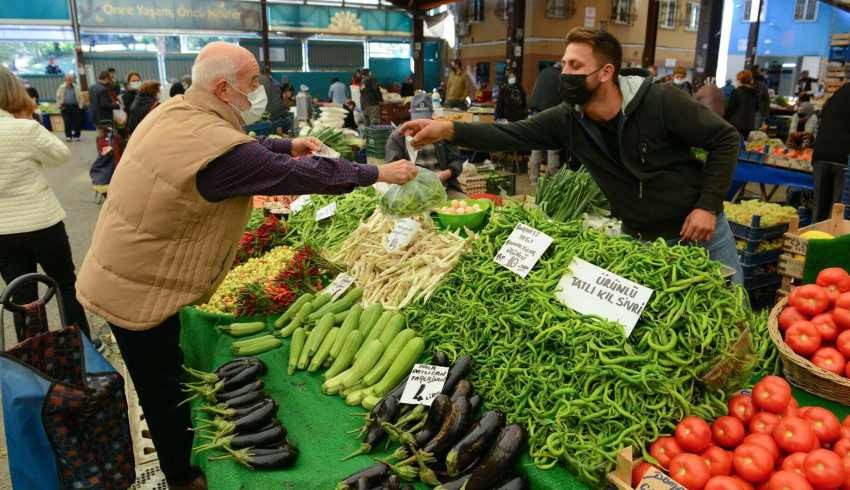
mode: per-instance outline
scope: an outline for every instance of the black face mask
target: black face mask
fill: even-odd
[[[564,102],[570,105],[583,105],[589,100],[596,89],[591,90],[587,86],[587,76],[599,71],[602,67],[588,74],[560,74],[559,94]]]

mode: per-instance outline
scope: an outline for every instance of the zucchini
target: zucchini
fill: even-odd
[[[274,323],[274,328],[279,329],[283,327],[285,323],[295,317],[295,316],[302,306],[313,299],[314,295],[311,293],[305,293],[298,298]]]
[[[312,331],[308,343],[305,345],[308,351],[308,355],[311,357],[315,355],[324,338],[334,325],[334,318],[333,314],[325,314]]]
[[[417,335],[412,329],[406,329],[398,334],[387,347],[378,363],[367,374],[363,379],[365,386],[371,386],[379,382],[406,345],[412,339]]]
[[[312,320],[318,319],[329,313],[339,313],[352,307],[357,300],[359,300],[363,293],[363,289],[356,287],[346,293],[342,298],[327,304],[313,312],[308,318]]]
[[[326,380],[330,379],[340,373],[349,368],[354,358],[355,354],[363,342],[363,335],[358,331],[353,329],[346,337],[338,355],[333,363],[323,376]]]
[[[370,305],[363,310],[359,324],[359,329],[365,332],[365,335],[368,335],[369,331],[379,319],[383,312],[383,308],[380,303],[376,303]]]
[[[310,363],[308,367],[308,372],[314,372],[319,369],[329,354],[332,346],[340,330],[338,327],[334,327],[328,332]]]
[[[383,351],[383,346],[378,339],[374,339],[367,344],[365,349],[360,357],[358,357],[351,368],[329,380],[325,384],[332,389],[335,385],[339,385],[343,388],[348,388],[362,381],[363,376],[370,370],[379,359]]]
[[[405,319],[403,315],[397,313],[397,314],[393,316],[379,336],[379,340],[385,345],[389,345],[398,333],[404,329],[405,323]]]
[[[348,309],[348,310],[335,314],[334,317],[335,324],[339,324],[343,323],[351,311],[351,309]]]
[[[279,337],[285,338],[292,334],[297,328],[302,327],[307,317],[313,310],[313,303],[309,301],[301,307],[287,327],[286,327],[279,332]]]
[[[313,305],[313,311],[316,311],[323,307],[330,302],[331,302],[332,298],[330,294],[326,293],[321,293],[314,298],[311,302]]]
[[[363,334],[365,335],[364,344],[354,357],[358,358],[361,354],[366,345],[370,341],[379,338],[380,334],[384,329],[387,324],[394,314],[394,313],[390,311],[386,311],[382,313],[380,318],[369,332]]]
[[[375,396],[382,397],[395,387],[398,383],[408,375],[414,365],[421,356],[424,351],[425,346],[424,341],[421,337],[415,337],[407,343],[378,384],[371,388],[371,394]]]
[[[288,365],[288,374],[292,375],[295,371],[297,367],[297,361],[304,346],[306,341],[306,331],[302,328],[297,328],[293,334],[290,349]]]
[[[349,315],[348,315],[340,328],[340,332],[337,337],[330,351],[330,357],[336,359],[337,356],[342,348],[344,343],[348,336],[349,332],[356,330],[362,314],[363,309],[360,305],[356,305],[351,308]]]
[[[352,406],[360,405],[367,394],[368,388],[361,388],[354,391],[347,395],[345,401],[347,405]]]
[[[216,327],[221,331],[235,337],[238,337],[250,335],[258,333],[265,329],[266,325],[264,322],[248,322],[246,323],[234,323],[227,325],[223,325]]]
[[[231,350],[233,355],[242,356],[251,356],[256,355],[281,346],[282,342],[273,336],[268,335],[259,338],[257,341],[251,344],[240,346],[232,346]]]

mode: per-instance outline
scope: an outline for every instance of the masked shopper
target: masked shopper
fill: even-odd
[[[405,134],[414,135],[414,146],[444,140],[481,151],[502,151],[564,148],[576,156],[588,169],[608,199],[613,215],[622,220],[625,232],[643,240],[661,238],[673,242],[681,241],[702,245],[713,258],[736,269],[735,281],[741,282],[742,277],[731,229],[722,213],[724,198],[730,184],[738,153],[739,137],[736,130],[715,113],[672,84],[653,84],[652,80],[636,76],[618,76],[622,59],[622,46],[610,33],[575,27],[568,35],[559,87],[564,103],[525,120],[507,124],[471,124],[424,120],[410,121],[401,128]],[[707,160],[704,164],[693,155],[692,147],[707,149]]]
[[[110,184],[109,195],[100,214],[91,245],[79,274],[77,289],[80,302],[108,321],[136,388],[162,468],[171,489],[206,489],[205,479],[190,464],[192,440],[189,405],[177,406],[184,397],[180,384],[182,357],[178,311],[182,306],[204,302],[228,273],[252,208],[251,195],[310,194],[339,194],[377,182],[404,183],[415,177],[416,168],[406,160],[377,167],[335,159],[307,156],[321,145],[315,138],[257,139],[247,136],[242,126],[257,121],[266,108],[266,93],[259,81],[258,62],[248,50],[222,41],[207,44],[196,57],[192,72],[193,83],[185,95],[174,97],[149,113],[136,128]]]

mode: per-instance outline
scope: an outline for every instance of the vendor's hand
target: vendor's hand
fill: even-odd
[[[314,137],[302,137],[292,139],[292,156],[298,157],[313,154],[321,148],[322,142],[318,139]]]
[[[378,181],[394,184],[404,184],[414,179],[418,172],[417,167],[407,160],[398,160],[391,163],[380,166],[379,169]]]
[[[699,242],[711,240],[714,236],[716,225],[716,215],[704,209],[694,209],[687,217],[680,232],[681,240],[690,241],[697,241]]]
[[[443,170],[436,172],[436,175],[441,182],[445,182],[449,180],[451,178],[452,174],[451,170],[446,169],[448,170]]]
[[[435,143],[444,140],[452,140],[454,135],[454,127],[452,121],[447,121],[423,119],[406,122],[400,129],[400,132],[406,136],[413,136],[412,144],[414,148],[419,148],[425,145]]]

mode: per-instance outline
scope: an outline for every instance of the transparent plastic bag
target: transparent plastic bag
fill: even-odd
[[[442,183],[434,172],[423,168],[418,168],[418,173],[415,179],[403,185],[392,184],[382,197],[381,202],[381,208],[385,213],[396,216],[408,216],[429,211],[447,201],[447,195]]]

